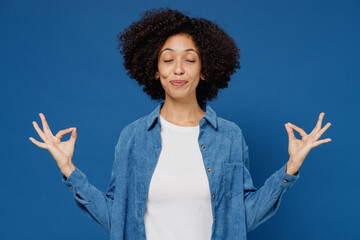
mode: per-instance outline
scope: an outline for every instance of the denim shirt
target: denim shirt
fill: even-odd
[[[300,176],[299,171],[294,175],[286,174],[286,163],[266,180],[263,186],[258,189],[254,187],[249,170],[249,151],[240,128],[235,123],[217,116],[215,111],[207,104],[201,108],[206,112],[199,122],[199,129],[198,142],[209,184],[213,221],[211,232],[211,240],[237,239],[242,240],[247,239],[247,233],[266,221],[278,210],[283,194],[293,185]],[[156,166],[161,150],[161,140],[159,114],[164,100],[148,115],[140,118],[124,127],[120,134],[115,150],[115,156],[109,186],[105,193],[90,184],[85,174],[77,166],[67,179],[63,174],[61,179],[70,189],[78,207],[105,230],[109,233],[111,240],[146,240],[144,218],[150,181]]]

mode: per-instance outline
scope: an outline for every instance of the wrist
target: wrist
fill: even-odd
[[[75,168],[74,164],[70,161],[70,162],[60,167],[60,169],[63,175],[67,178],[69,177],[71,173],[75,170]]]
[[[288,161],[286,166],[286,170],[285,172],[291,175],[296,175],[298,171],[299,167],[295,166],[292,162],[290,158],[289,161]]]

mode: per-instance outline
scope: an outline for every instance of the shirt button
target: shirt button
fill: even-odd
[[[201,145],[201,148],[204,149],[206,147],[203,145]]]
[[[214,218],[214,223],[216,220],[216,218]]]
[[[209,168],[207,168],[207,171],[210,172],[212,170]]]
[[[71,189],[74,187],[70,186],[70,190]]]
[[[285,180],[283,182],[285,183],[289,181]]]
[[[215,194],[212,194],[212,198],[215,198]]]
[[[203,119],[201,123],[204,124],[204,120]]]

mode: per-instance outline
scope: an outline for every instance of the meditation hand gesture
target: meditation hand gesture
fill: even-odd
[[[305,158],[312,148],[316,147],[324,143],[332,141],[330,138],[324,139],[317,141],[328,128],[330,127],[331,123],[327,123],[323,128],[321,128],[322,122],[324,115],[324,113],[320,113],[318,121],[315,127],[312,132],[308,135],[303,129],[298,127],[293,124],[289,123],[285,124],[285,127],[288,133],[289,139],[289,145],[288,150],[290,158],[287,164],[287,168],[286,172],[293,175],[296,173],[302,164]],[[297,131],[301,135],[302,139],[300,140],[294,136],[293,129]]]
[[[29,139],[36,145],[41,148],[48,150],[56,161],[62,173],[67,177],[68,177],[75,168],[71,160],[74,152],[74,148],[77,136],[76,128],[71,128],[60,130],[54,137],[48,125],[44,115],[41,113],[39,113],[42,122],[43,132],[39,127],[35,120],[32,122],[35,129],[44,143],[38,141],[31,137]],[[69,140],[65,142],[61,142],[62,136],[70,132],[71,132],[71,136]]]

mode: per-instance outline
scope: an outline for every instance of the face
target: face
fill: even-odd
[[[165,98],[182,99],[192,98],[196,99],[196,88],[200,80],[201,79],[205,79],[201,73],[201,60],[198,49],[196,48],[195,44],[190,36],[184,33],[180,33],[169,37],[164,44],[159,53],[158,60],[158,71],[155,76],[156,78],[160,78],[161,84],[165,91]]]

